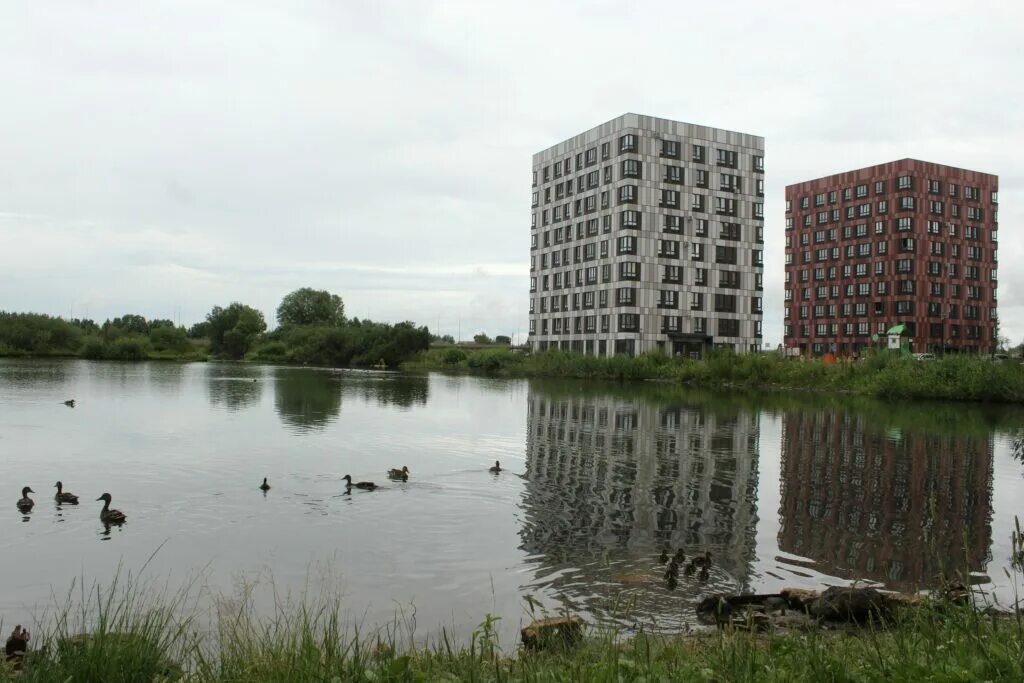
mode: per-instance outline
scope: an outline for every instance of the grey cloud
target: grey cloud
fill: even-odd
[[[353,314],[420,322],[496,332],[526,327],[530,157],[535,151],[629,110],[761,134],[767,142],[765,342],[781,341],[783,187],[789,183],[910,155],[991,172],[1002,176],[1000,298],[1004,333],[1021,338],[1021,242],[1010,237],[1021,220],[1022,132],[1017,28],[1024,14],[1016,4],[978,6],[956,2],[931,2],[926,13],[915,3],[862,3],[858,12],[819,3],[731,3],[698,7],[676,3],[566,2],[205,3],[188,0],[172,3],[7,3],[0,8],[0,126],[5,132],[0,175],[0,308],[65,313],[83,308],[100,318],[131,311],[194,322],[214,305],[242,299],[271,314],[282,294],[311,284],[339,292]]]

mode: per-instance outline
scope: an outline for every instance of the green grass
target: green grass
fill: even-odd
[[[345,624],[340,599],[326,597],[310,604],[279,604],[270,616],[259,617],[251,598],[213,601],[214,608],[201,607],[192,586],[173,592],[146,582],[115,580],[110,587],[72,590],[47,619],[51,630],[33,637],[33,650],[19,674],[0,664],[0,681],[76,682],[187,681],[204,682],[321,681],[658,681],[1018,681],[1024,679],[1024,625],[1020,616],[988,616],[968,606],[945,602],[905,611],[898,622],[889,626],[869,625],[859,630],[753,634],[737,630],[714,631],[678,638],[644,635],[626,639],[613,632],[593,631],[578,647],[538,652],[517,651],[512,643],[500,649],[493,616],[485,618],[467,642],[453,643],[443,635],[427,646],[409,647],[413,634],[399,621],[379,631],[364,633]]]
[[[715,352],[702,361],[673,359],[661,354],[646,354],[636,358],[587,356],[563,351],[547,351],[526,355],[507,350],[458,351],[434,349],[423,353],[403,367],[412,371],[438,370],[447,372],[478,373],[498,376],[622,380],[661,380],[705,387],[741,387],[767,389],[796,389],[850,393],[892,399],[930,399],[1024,403],[1024,367],[1019,362],[993,363],[983,357],[964,355],[924,362],[885,353],[869,356],[860,362],[826,364],[820,361],[789,359],[776,354],[755,354],[737,355],[730,352]]]

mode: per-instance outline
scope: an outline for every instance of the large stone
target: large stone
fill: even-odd
[[[522,643],[526,647],[532,649],[543,649],[554,646],[565,646],[573,644],[581,639],[584,622],[579,616],[570,616],[551,618],[533,621],[521,630]]]

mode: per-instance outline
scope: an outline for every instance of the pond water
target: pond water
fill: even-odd
[[[1018,409],[946,404],[886,404],[858,398],[700,392],[654,383],[618,384],[508,380],[243,365],[0,360],[0,492],[9,499],[0,508],[0,620],[27,623],[77,581],[107,581],[120,569],[185,582],[200,576],[203,586],[229,595],[244,585],[272,596],[329,592],[341,596],[347,617],[366,628],[385,625],[399,615],[426,639],[443,629],[465,640],[487,613],[500,617],[501,642],[509,646],[530,614],[566,608],[621,627],[678,630],[692,624],[694,602],[714,592],[842,585],[859,578],[902,591],[929,585],[940,574],[969,566],[972,581],[1005,603],[1013,600],[1010,535],[1024,496],[1024,467],[1012,457],[1011,434],[1024,417]],[[715,561],[708,581],[682,576],[676,590],[667,590],[657,557],[665,544],[690,556],[710,550]],[[104,528],[95,499],[105,491],[129,519],[123,527]],[[52,486],[58,480],[83,499],[79,506],[55,506]],[[36,490],[34,511],[23,515],[14,505],[24,485]],[[345,493],[343,475],[380,484],[377,491]],[[407,465],[413,473],[407,482],[388,482],[384,470]],[[487,472],[496,459],[507,469],[498,476]],[[265,475],[273,488],[265,494],[256,488]]]

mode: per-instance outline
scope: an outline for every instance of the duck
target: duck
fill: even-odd
[[[75,406],[75,399],[64,400],[63,404],[68,407],[74,408]]]
[[[30,493],[36,493],[29,487],[27,486],[22,489],[22,498],[17,501],[17,507],[23,512],[28,512],[34,507],[34,501],[27,495]]]
[[[69,492],[64,492],[62,482],[58,480],[55,485],[57,492],[55,495],[55,499],[58,504],[63,503],[77,505],[79,502],[79,497]]]
[[[668,547],[663,548],[659,557],[659,563],[664,564],[668,563],[669,559],[668,554]]]
[[[673,561],[669,565],[665,573],[664,577],[668,580],[674,578],[678,578],[679,565]]]
[[[712,555],[710,551],[705,551],[704,555],[695,557],[692,560],[696,567],[706,567],[710,568],[712,565]]]
[[[670,591],[675,590],[678,584],[678,578],[674,575],[668,578],[666,583],[667,587]]]
[[[489,467],[489,472],[494,473],[496,474],[501,472],[502,470],[501,465],[500,467],[500,462],[496,460],[494,466],[490,468]]]
[[[350,489],[353,487],[366,490],[373,490],[379,487],[375,483],[364,481],[353,483],[350,475],[346,474],[343,478],[347,483],[345,488]]]
[[[697,558],[692,559],[686,566],[684,572],[685,576],[689,577],[693,575],[697,568],[695,561]]]
[[[115,509],[109,507],[112,499],[110,493],[105,493],[95,500],[100,501],[104,501],[104,505],[100,513],[100,517],[101,521],[107,524],[123,524],[126,520],[126,516],[121,512]]]
[[[259,489],[265,492],[271,489],[270,485],[267,482],[267,477],[264,477],[262,483],[259,487]]]
[[[673,560],[678,564],[682,564],[685,560],[685,556],[683,548],[679,548],[674,555]]]
[[[394,479],[399,479],[403,481],[407,480],[410,472],[408,466],[403,466],[401,469],[393,468],[388,471],[389,478]]]
[[[706,565],[700,568],[698,575],[698,579],[701,581],[707,581],[709,578],[709,567]]]

